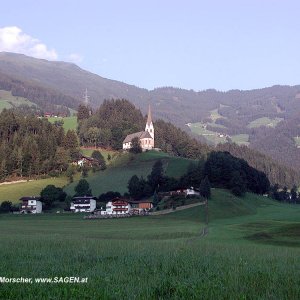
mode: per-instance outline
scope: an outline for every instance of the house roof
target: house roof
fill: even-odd
[[[153,201],[151,200],[138,200],[140,201],[136,200],[131,200],[127,202],[134,204],[147,203],[153,203]]]
[[[139,132],[127,135],[123,142],[123,143],[127,143],[132,141],[132,139],[137,137],[137,138],[141,139],[146,138],[152,138],[149,132],[147,131],[142,131],[140,132]]]

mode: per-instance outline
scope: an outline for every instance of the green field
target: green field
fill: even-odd
[[[88,181],[92,190],[93,195],[97,196],[108,191],[117,191],[121,193],[127,192],[127,185],[129,180],[133,175],[142,176],[146,179],[147,175],[149,175],[152,169],[154,162],[158,159],[162,159],[166,173],[166,175],[178,178],[186,172],[188,167],[191,163],[195,163],[195,161],[187,159],[173,157],[161,152],[150,151],[136,155],[129,154],[127,153],[120,156],[116,159],[108,169],[96,173],[86,178]],[[69,194],[74,195],[74,188],[78,182],[74,181],[75,182],[65,188],[65,191]]]
[[[104,149],[100,148],[94,149],[89,149],[81,147],[80,151],[81,151],[82,154],[86,156],[91,157],[92,153],[96,150],[101,152],[101,153],[105,159],[107,163],[109,162],[108,157],[109,154],[111,157],[111,162],[114,161],[119,154],[117,151]]]
[[[222,190],[213,190],[213,196],[209,203],[210,219],[209,234],[201,237],[204,217],[204,207],[198,207],[162,216],[137,217],[125,219],[91,220],[84,220],[80,214],[46,214],[37,216],[27,215],[0,215],[1,260],[0,265],[0,275],[6,277],[47,278],[75,276],[88,279],[87,283],[77,284],[60,283],[56,284],[12,284],[6,283],[0,285],[0,299],[239,299],[300,299],[300,206],[281,204],[262,197],[247,195],[244,199],[239,199]]]
[[[42,189],[48,185],[52,184],[58,187],[63,187],[68,183],[68,179],[65,177],[61,177],[57,178],[51,178],[35,180],[30,181],[11,184],[4,184],[0,185],[0,203],[4,201],[8,200],[14,203],[19,203],[19,199],[24,196],[32,196],[39,195]]]
[[[209,112],[211,113],[210,117],[213,121],[214,122],[218,119],[222,118],[226,118],[224,117],[223,116],[219,114],[218,109],[215,109]]]
[[[63,123],[63,127],[65,131],[72,130],[76,131],[77,129],[77,118],[76,116],[72,116],[70,117],[63,117],[65,118],[59,117],[54,117],[46,118],[50,121],[48,122],[55,123],[53,122],[63,120],[64,124]]]
[[[210,142],[216,145],[216,144],[220,143],[224,143],[227,141],[225,136],[221,137],[215,132],[213,131],[207,130],[204,123],[199,122],[197,123],[191,123],[189,127],[193,133],[200,135],[204,137]],[[217,130],[218,127],[221,128],[218,124],[214,124]],[[211,125],[213,123],[207,123],[207,125]]]
[[[282,121],[284,119],[282,118],[277,118],[271,119],[267,117],[261,117],[263,118],[259,118],[251,122],[246,126],[249,128],[256,128],[262,126],[272,127],[276,127],[278,123]]]
[[[0,90],[0,111],[1,111],[5,108],[7,109],[19,106],[23,104],[24,105],[32,106],[36,106],[37,105],[27,99],[22,97],[13,96],[10,91]]]
[[[241,145],[249,145],[249,135],[247,134],[240,134],[232,136],[231,135],[231,140],[235,143]]]
[[[298,147],[300,147],[300,137],[296,136],[298,137],[294,137],[295,145]]]

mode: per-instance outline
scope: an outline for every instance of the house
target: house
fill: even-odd
[[[45,112],[44,115],[45,118],[49,118],[53,116],[53,113],[47,112]]]
[[[193,187],[189,187],[191,188],[186,189],[186,196],[196,195],[200,195],[200,192]]]
[[[141,214],[143,212],[147,212],[151,209],[153,208],[153,202],[151,200],[147,200],[135,201],[131,200],[129,202],[131,206],[131,211],[129,212],[134,213]]]
[[[154,128],[152,120],[150,104],[149,107],[146,125],[145,127],[145,131],[138,132],[127,135],[123,142],[123,150],[127,150],[131,149],[132,145],[132,141],[134,138],[138,138],[140,142],[141,147],[143,151],[150,150],[154,148]]]
[[[104,214],[110,215],[127,214],[131,211],[131,207],[130,203],[126,201],[119,198],[115,198],[107,203],[106,206],[106,211],[101,212]]]
[[[20,213],[30,213],[34,214],[41,213],[42,211],[42,202],[40,201],[41,197],[38,197],[32,196],[30,197],[23,197],[19,200],[22,201],[22,202],[20,210]]]
[[[73,197],[70,207],[70,210],[73,212],[93,212],[96,208],[96,197],[86,196],[80,196],[78,197]]]
[[[96,165],[99,163],[98,160],[94,159],[94,158],[82,155],[81,155],[79,159],[73,162],[73,164],[77,165],[81,167],[83,167],[83,165],[87,165],[91,167],[91,166]]]

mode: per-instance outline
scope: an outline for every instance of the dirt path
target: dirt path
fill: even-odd
[[[0,183],[0,187],[2,185],[8,185],[13,184],[22,183],[30,181],[34,181],[32,180],[19,180],[17,181],[13,181]]]
[[[156,211],[150,214],[153,216],[162,215],[172,213],[183,210],[198,206],[205,205],[205,202],[198,202],[200,203],[195,203],[187,205],[177,207],[175,210],[171,208],[172,209],[167,209],[159,211]]]

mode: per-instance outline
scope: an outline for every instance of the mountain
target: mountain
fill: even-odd
[[[276,86],[247,91],[235,90],[224,92],[213,90],[197,91],[166,87],[158,88],[150,91],[117,81],[104,78],[84,70],[71,63],[42,60],[19,54],[1,52],[0,57],[0,90],[11,91],[13,95],[23,97],[38,105],[44,110],[66,110],[67,108],[76,109],[81,101],[86,87],[90,96],[90,105],[96,109],[105,99],[118,98],[126,98],[145,113],[150,102],[152,106],[153,115],[156,119],[161,118],[172,123],[212,144],[227,142],[234,142],[247,145],[251,148],[258,150],[278,161],[294,169],[300,168],[300,120],[298,116],[300,109],[300,86]]]

